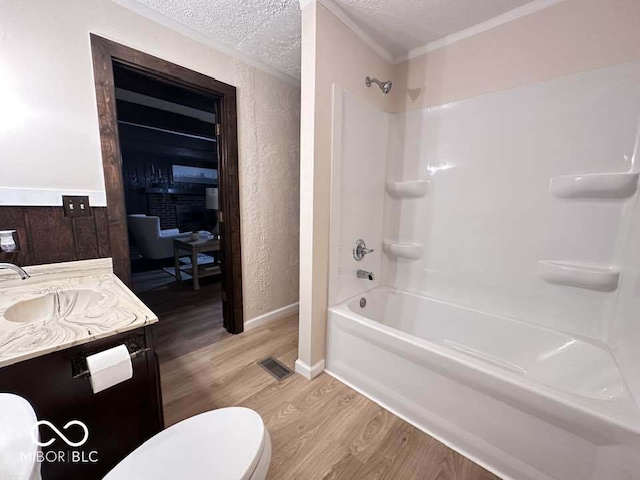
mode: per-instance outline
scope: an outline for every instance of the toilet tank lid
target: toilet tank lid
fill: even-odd
[[[29,402],[23,398],[14,394],[0,393],[0,471],[2,478],[8,478],[22,480],[37,478],[38,465],[36,461],[37,444],[32,439],[31,432],[37,422],[37,418],[33,409]]]
[[[193,480],[249,480],[259,461],[266,443],[265,426],[259,414],[252,410],[241,407],[232,407],[210,411],[190,418],[174,425],[156,435],[130,454],[107,475],[103,480],[148,479],[160,480],[182,478]]]

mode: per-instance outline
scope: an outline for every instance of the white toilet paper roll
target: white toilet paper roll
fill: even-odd
[[[90,376],[91,385],[94,393],[98,393],[117,384],[132,378],[133,374],[132,364],[129,352],[125,345],[120,345],[111,349],[86,357],[87,365]]]

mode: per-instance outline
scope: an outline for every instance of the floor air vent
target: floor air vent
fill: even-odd
[[[273,357],[269,357],[265,359],[258,362],[257,363],[275,378],[280,381],[288,377],[294,372],[285,365]]]

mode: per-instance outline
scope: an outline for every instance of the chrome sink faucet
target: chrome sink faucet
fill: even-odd
[[[358,278],[367,279],[371,281],[374,281],[375,279],[375,275],[371,272],[366,271],[362,270],[358,270],[357,272],[357,276]]]
[[[30,278],[30,275],[22,268],[14,264],[8,263],[0,263],[0,269],[8,269],[12,270],[16,272],[20,275],[23,280]]]

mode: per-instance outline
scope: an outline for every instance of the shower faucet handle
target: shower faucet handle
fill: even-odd
[[[353,249],[353,256],[356,261],[360,261],[368,254],[374,252],[374,249],[368,249],[364,240],[359,238],[355,243]]]

